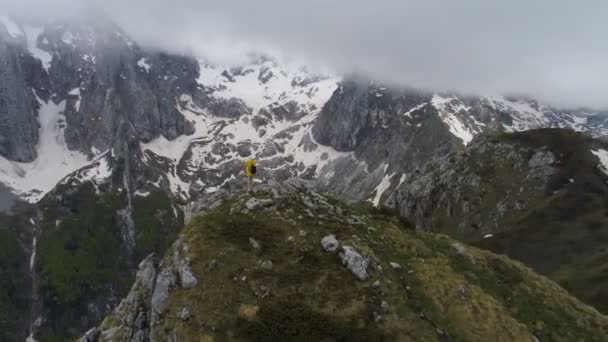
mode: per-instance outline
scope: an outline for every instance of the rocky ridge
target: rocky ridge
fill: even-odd
[[[178,341],[199,338],[205,340],[266,341],[322,339],[326,338],[368,341],[422,339],[431,341],[460,340],[542,340],[563,341],[582,339],[597,342],[606,338],[608,322],[605,317],[574,299],[556,285],[520,264],[437,235],[417,232],[372,207],[351,208],[330,197],[312,192],[281,192],[272,186],[260,188],[256,196],[274,201],[269,207],[251,209],[245,204],[252,199],[247,195],[234,197],[194,219],[166,255],[156,263],[151,255],[143,261],[131,292],[100,326],[89,331],[80,341]]]

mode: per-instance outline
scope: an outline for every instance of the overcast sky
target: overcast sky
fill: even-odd
[[[608,0],[511,0],[507,1],[475,0],[217,0],[109,0],[103,1],[81,0],[0,0],[5,12],[9,7],[34,14],[47,16],[78,12],[84,3],[102,8],[129,33],[143,44],[176,51],[190,50],[217,60],[233,61],[249,50],[266,50],[287,57],[329,67],[339,73],[358,71],[380,80],[419,87],[442,90],[452,89],[472,93],[525,93],[562,106],[577,106],[608,107]]]

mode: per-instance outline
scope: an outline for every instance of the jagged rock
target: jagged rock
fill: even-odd
[[[151,298],[151,305],[153,316],[153,321],[155,321],[159,316],[163,314],[166,307],[166,301],[169,295],[170,290],[175,284],[176,279],[173,273],[169,270],[164,269],[160,272],[156,280],[156,283]]]
[[[339,245],[339,241],[336,239],[335,235],[332,234],[325,237],[321,240],[321,244],[323,249],[327,252],[334,252],[338,249]]]
[[[393,270],[400,270],[402,268],[400,264],[394,262],[390,262],[390,265]]]
[[[196,277],[192,274],[190,267],[187,263],[184,262],[179,268],[179,272],[180,282],[183,288],[191,288],[197,285],[198,281]]]
[[[381,286],[381,284],[379,280],[377,280],[372,284],[372,288],[375,289],[379,289]]]
[[[270,199],[264,199],[250,198],[245,204],[246,208],[249,210],[255,210],[269,207],[273,205],[274,201]]]
[[[369,259],[363,256],[356,251],[353,247],[349,246],[343,246],[342,251],[339,255],[342,262],[351,272],[352,274],[360,280],[366,280],[369,276],[367,270],[369,263]]]

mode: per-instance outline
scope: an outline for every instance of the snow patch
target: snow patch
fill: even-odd
[[[462,141],[465,146],[469,144],[473,139],[474,135],[473,134],[458,117],[456,114],[464,111],[467,112],[470,108],[465,105],[458,99],[451,97],[442,97],[436,94],[432,98],[431,104],[438,110],[441,119],[448,127],[451,133]]]
[[[37,27],[26,25],[24,28],[28,49],[32,56],[37,59],[41,61],[44,68],[48,73],[53,57],[53,55],[48,52],[43,50],[38,47],[38,39],[43,31],[44,29],[41,27]]]
[[[239,67],[237,71],[227,66],[213,65],[200,62],[200,76],[198,80],[199,84],[214,90],[213,96],[226,99],[235,98],[241,99],[256,113],[260,109],[275,103],[282,104],[292,101],[305,106],[308,111],[320,110],[337,88],[338,78],[323,76],[318,77],[309,75],[299,66],[286,64],[280,67],[274,61],[267,61]],[[303,85],[296,81],[309,79],[313,77],[310,82]]]
[[[384,177],[380,183],[375,189],[375,198],[369,201],[373,203],[374,207],[378,207],[382,196],[390,186],[391,184],[391,180],[394,176],[397,173],[394,173],[390,175],[386,175],[386,169],[387,171],[389,165],[385,163],[384,170],[385,175]]]
[[[427,105],[427,103],[425,103],[418,105],[411,109],[407,112],[406,111],[403,115],[411,119],[413,119],[412,114],[417,111],[421,109]]]
[[[601,149],[597,149],[599,150],[591,150],[591,151],[595,156],[599,158],[600,162],[599,168],[606,174],[608,175],[608,151]]]
[[[134,194],[135,196],[142,197],[148,197],[150,194],[150,192],[148,191],[137,190]]]
[[[137,63],[137,65],[141,68],[146,70],[146,72],[149,72],[150,68],[151,70],[151,65],[148,63],[146,58],[141,58]]]
[[[27,163],[16,162],[0,157],[0,181],[12,189],[14,193],[30,203],[34,203],[38,201],[60,181],[67,175],[89,164],[86,156],[80,152],[69,150],[64,140],[65,118],[63,113],[66,105],[65,101],[55,105],[51,100],[47,103],[38,98],[40,104],[39,117],[40,126],[39,133],[40,137],[37,149],[37,158],[33,162]]]
[[[78,97],[76,102],[75,105],[75,109],[77,113],[80,109],[81,99],[80,88],[75,88],[69,92],[69,95],[76,96]]]

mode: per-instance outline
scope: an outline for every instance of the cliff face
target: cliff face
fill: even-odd
[[[512,134],[488,136],[473,141],[463,152],[451,155],[442,160],[430,164],[407,180],[389,201],[389,205],[396,207],[401,215],[416,225],[418,230],[444,233],[520,260],[559,282],[576,295],[602,310],[607,310],[608,297],[602,289],[606,281],[601,265],[608,259],[602,246],[606,243],[606,218],[604,214],[608,208],[608,194],[605,152],[608,148],[604,142],[566,130],[546,129]]]

